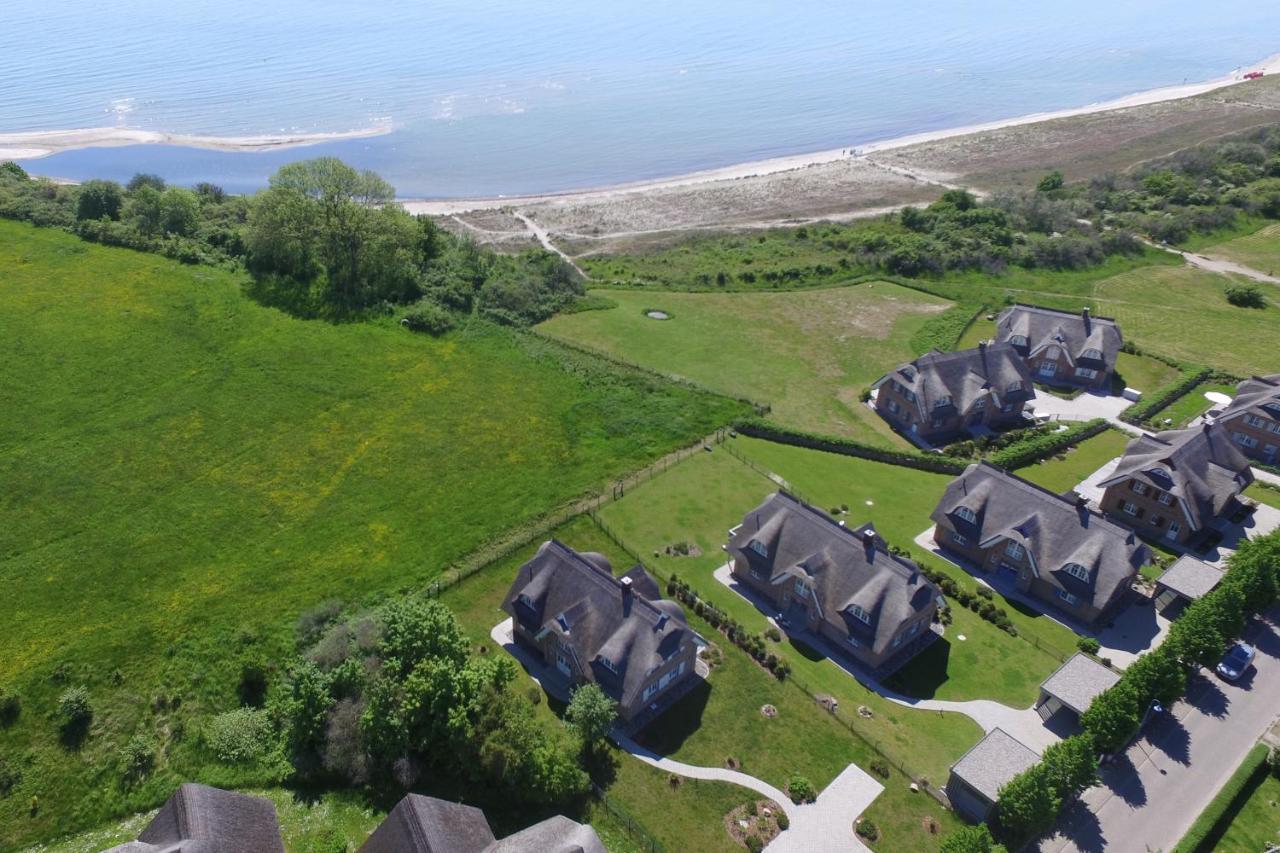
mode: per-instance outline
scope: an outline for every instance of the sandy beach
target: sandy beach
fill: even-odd
[[[413,213],[445,216],[479,210],[489,210],[516,205],[536,205],[550,202],[573,203],[601,201],[625,194],[673,189],[780,173],[952,138],[1025,125],[1189,98],[1241,83],[1245,73],[1260,71],[1267,75],[1280,74],[1280,53],[1243,67],[1235,73],[1207,81],[1163,87],[1074,108],[1030,114],[978,124],[913,134],[866,144],[852,144],[848,147],[742,163],[669,177],[600,187],[538,195],[451,199],[406,199],[401,203]]]
[[[275,150],[341,140],[372,137],[388,133],[392,130],[390,123],[363,129],[343,132],[282,134],[230,137],[175,134],[122,127],[110,127],[0,134],[0,160],[43,158],[63,151],[93,147],[113,147],[144,144],[160,144],[226,151],[247,152]]]

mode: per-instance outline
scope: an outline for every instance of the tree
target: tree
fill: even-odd
[[[565,713],[566,720],[582,739],[585,750],[593,750],[607,737],[617,717],[617,706],[597,684],[590,683],[581,686],[575,690]]]
[[[999,791],[997,805],[999,822],[1009,833],[1020,840],[1027,840],[1038,836],[1052,826],[1062,804],[1043,764],[1037,763],[1005,784]]]
[[[379,648],[387,663],[406,676],[420,662],[429,659],[443,660],[459,671],[468,658],[468,643],[453,613],[444,605],[433,599],[404,598],[395,600],[384,607],[379,614],[382,630]]]
[[[962,826],[948,835],[941,843],[939,849],[940,853],[1007,853],[1006,847],[994,841],[986,824],[980,824],[973,826]]]
[[[200,223],[200,204],[196,194],[189,190],[172,186],[162,193],[160,201],[160,216],[161,226],[165,232],[182,236],[189,236],[195,232]]]
[[[22,167],[15,162],[11,161],[0,162],[0,177],[10,177],[25,180],[29,180],[29,175]]]
[[[1037,192],[1043,193],[1050,192],[1061,189],[1064,185],[1064,177],[1061,171],[1055,170],[1045,175],[1038,183],[1036,188]]]
[[[1087,735],[1092,738],[1094,748],[1101,752],[1109,753],[1118,751],[1138,729],[1145,706],[1140,705],[1140,699],[1132,682],[1123,679],[1095,698],[1090,706],[1080,718],[1081,725]]]
[[[1165,644],[1187,666],[1212,666],[1223,654],[1225,639],[1217,626],[1217,621],[1208,606],[1201,606],[1206,600],[1213,601],[1207,597],[1189,605],[1171,627]]]
[[[136,192],[143,187],[149,187],[159,192],[163,192],[166,188],[166,182],[161,176],[149,173],[136,173],[129,181],[126,185],[127,191],[131,194]]]
[[[1153,700],[1169,706],[1186,692],[1187,668],[1169,648],[1162,647],[1138,657],[1126,671],[1124,677],[1134,685],[1140,700],[1144,707]]]
[[[1076,735],[1047,747],[1042,758],[1046,776],[1059,799],[1065,802],[1078,796],[1097,781],[1097,758],[1091,738],[1084,735]]]
[[[106,219],[119,220],[124,198],[120,186],[114,182],[102,180],[91,180],[84,183],[79,189],[76,214],[78,221]]]

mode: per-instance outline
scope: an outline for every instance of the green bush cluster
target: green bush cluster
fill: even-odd
[[[1187,364],[1177,364],[1181,376],[1148,395],[1138,402],[1124,410],[1119,417],[1126,422],[1134,424],[1142,424],[1148,421],[1159,412],[1188,393],[1198,385],[1213,376],[1213,371],[1206,367]]]
[[[718,607],[700,598],[688,583],[673,574],[668,580],[666,586],[667,595],[682,603],[718,630],[731,642],[764,666],[781,681],[791,673],[791,667],[782,657],[768,651],[765,634],[753,634]]]
[[[1038,432],[1014,441],[988,457],[988,461],[997,466],[1011,470],[1027,466],[1047,458],[1103,432],[1110,427],[1105,419],[1099,419],[1074,424],[1064,430],[1057,430],[1056,426],[1049,431],[1042,433]]]
[[[871,842],[877,841],[880,836],[880,830],[877,824],[869,818],[864,818],[858,822],[856,831],[858,835],[866,839]]]
[[[1227,301],[1233,306],[1256,309],[1264,309],[1267,304],[1266,300],[1259,288],[1252,284],[1243,283],[1227,285],[1224,290]]]
[[[852,439],[830,436],[818,435],[757,418],[745,418],[734,421],[734,429],[742,434],[784,444],[846,455],[938,473],[959,474],[966,468],[965,464],[939,455],[908,451],[889,450],[870,446]]]
[[[253,764],[265,758],[275,749],[277,741],[275,727],[269,713],[262,709],[243,707],[214,716],[207,724],[204,735],[205,742],[219,761],[230,764]]]
[[[817,791],[808,778],[798,773],[794,773],[789,777],[786,788],[788,794],[794,804],[810,803],[816,801]]]
[[[963,587],[949,574],[920,563],[921,572],[931,581],[940,588],[949,601],[953,601],[970,610],[1012,636],[1017,636],[1017,630],[1010,619],[1006,610],[993,602],[991,590],[979,585],[976,591],[971,591]]]

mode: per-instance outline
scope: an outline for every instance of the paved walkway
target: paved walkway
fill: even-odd
[[[919,710],[959,713],[970,718],[988,733],[995,728],[1001,728],[1039,753],[1060,739],[1060,735],[1049,729],[1034,708],[1017,709],[991,700],[954,701],[916,698],[894,691],[859,668],[857,664],[822,637],[809,631],[797,631],[793,628],[783,629],[775,622],[768,603],[732,577],[729,563],[714,572],[716,580],[752,603],[779,630],[787,631],[822,654],[834,665],[843,670],[865,688],[896,704]]]
[[[1235,770],[1256,741],[1271,726],[1280,707],[1280,636],[1273,621],[1254,621],[1244,638],[1258,647],[1256,670],[1234,684],[1223,682],[1202,669],[1194,678],[1186,699],[1175,704],[1170,713],[1157,718],[1120,759],[1102,768],[1100,784],[1088,790],[1060,821],[1057,833],[1040,844],[1041,852],[1171,850]]]

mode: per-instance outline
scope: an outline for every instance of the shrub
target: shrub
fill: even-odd
[[[762,839],[758,836],[754,835],[747,835],[744,840],[747,848],[751,853],[762,853],[764,846]]]
[[[268,711],[251,708],[240,708],[213,717],[208,724],[205,734],[206,743],[221,762],[233,764],[247,764],[260,760],[270,752],[275,743],[275,734]]]
[[[857,826],[857,834],[873,842],[879,839],[880,835],[880,831],[877,825],[871,819],[862,819]]]
[[[937,455],[905,450],[890,450],[866,445],[852,439],[808,433],[758,418],[746,418],[735,421],[733,429],[742,434],[784,444],[863,458],[937,473],[954,474],[962,473],[966,465],[962,462]]]
[[[132,737],[121,751],[121,757],[124,774],[127,779],[134,780],[140,779],[148,774],[154,765],[155,757],[155,749],[151,740],[143,735],[139,734]]]
[[[1017,469],[1040,461],[1105,431],[1110,426],[1104,418],[1071,425],[1065,430],[1056,432],[1034,433],[1022,440],[1013,442],[989,456],[988,461],[995,465],[1008,469]]]
[[[771,626],[766,630],[765,634],[767,638],[775,642],[781,642],[781,634],[778,628]]]
[[[1239,307],[1258,309],[1266,308],[1266,302],[1265,298],[1257,286],[1252,284],[1234,284],[1226,286],[1225,293],[1227,301],[1232,305]]]
[[[1210,378],[1214,374],[1209,368],[1195,365],[1178,365],[1181,374],[1179,378],[1144,396],[1142,400],[1127,408],[1120,415],[1121,419],[1129,423],[1140,424],[1146,421],[1191,391],[1194,387]]]
[[[890,767],[887,761],[883,758],[877,757],[870,762],[869,769],[874,773],[884,778],[888,778],[890,774]]]
[[[784,831],[789,828],[789,818],[785,812],[780,809],[775,812],[777,824],[780,830]]]
[[[939,848],[939,853],[1007,853],[1006,848],[995,842],[986,824],[979,824],[975,826],[963,826],[948,835],[942,842]]]
[[[75,727],[86,727],[92,721],[93,713],[88,692],[83,686],[75,686],[64,691],[58,699],[58,715],[60,722],[64,728]]]
[[[1090,655],[1096,656],[1100,650],[1100,643],[1096,638],[1090,637],[1080,637],[1077,642],[1077,646],[1080,651]]]
[[[816,790],[810,781],[803,775],[797,773],[791,775],[787,783],[787,792],[792,801],[797,804],[813,802],[816,798]]]
[[[409,307],[406,311],[402,320],[402,324],[411,331],[422,332],[435,336],[441,335],[451,330],[455,324],[454,315],[431,299],[423,299]]]

